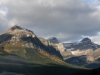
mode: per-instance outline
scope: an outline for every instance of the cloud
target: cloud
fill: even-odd
[[[10,1],[8,0],[1,0],[0,3],[0,5],[6,4]]]
[[[8,21],[6,17],[6,12],[2,10],[0,10],[0,33],[1,33],[5,30],[7,29],[9,21],[8,23]]]
[[[15,24],[17,24],[23,26],[32,30],[39,36],[47,38],[47,37],[54,36],[59,38],[60,40],[65,41],[74,41],[79,39],[82,38],[82,35],[87,36],[95,36],[100,30],[100,21],[99,23],[100,17],[100,13],[99,15],[100,9],[98,5],[99,4],[99,0],[94,1],[90,0],[89,2],[84,2],[84,0],[48,0],[50,1],[44,0],[18,0],[20,1],[14,0],[7,0],[7,3],[6,0],[3,0],[4,2],[1,1],[0,6],[4,5],[5,7],[6,5],[6,11],[3,9],[1,9],[1,13],[6,12],[7,12],[5,16],[4,22],[5,23],[4,25],[2,21],[1,24],[5,26],[4,30],[8,27],[10,27]],[[0,17],[0,19],[4,18],[4,17]],[[3,31],[1,28],[0,30]]]

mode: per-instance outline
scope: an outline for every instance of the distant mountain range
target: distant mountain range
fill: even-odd
[[[99,62],[100,63],[100,61],[97,60],[100,58],[100,45],[94,43],[92,42],[91,39],[88,38],[84,38],[80,42],[75,42],[75,43],[62,43],[61,42],[60,43],[58,41],[58,39],[55,36],[56,40],[55,41],[56,41],[56,44],[62,44],[65,47],[65,50],[63,50],[63,52],[61,52],[61,54],[63,56],[63,58],[67,62],[71,64],[74,64],[74,65],[81,65],[82,66],[82,65],[85,65],[88,64],[88,65],[86,66],[91,67],[91,66],[88,66],[89,64],[92,64],[95,63],[95,65],[92,65],[92,68],[95,68],[99,66],[96,66],[96,65],[99,65],[100,66]],[[53,43],[51,38],[49,41]],[[53,40],[54,41],[54,39]],[[64,56],[64,55],[66,55]],[[57,42],[58,42],[58,43]],[[55,43],[54,43],[55,44]],[[60,45],[59,46],[60,46]],[[97,63],[98,62],[98,63]]]
[[[91,39],[87,38],[82,39],[80,42],[70,43],[63,43],[55,37],[52,37],[46,40],[46,39],[39,37],[32,31],[30,30],[17,25],[15,25],[0,35],[0,73],[6,73],[2,71],[12,72],[26,75],[62,75],[68,75],[74,72],[82,70],[87,70],[84,68],[98,68],[100,65],[100,45],[96,44],[91,41]],[[77,67],[79,66],[83,66],[81,67]],[[75,66],[76,64],[77,66]]]
[[[91,39],[87,38],[83,38],[80,42],[70,43],[63,43],[63,44],[65,48],[73,51],[74,50],[78,50],[76,49],[82,50],[91,49],[95,50],[99,48],[100,48],[100,45],[96,44],[91,41]],[[50,40],[50,42],[55,44],[60,43],[62,42],[55,37],[52,37],[48,39],[49,42]]]
[[[86,38],[82,39],[80,42],[72,43],[64,43],[64,46],[68,49],[77,50],[77,49],[81,50],[90,49],[96,50],[96,49],[100,48],[100,45],[98,45],[94,43],[88,38]]]

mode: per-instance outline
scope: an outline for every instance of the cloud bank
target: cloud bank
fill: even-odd
[[[29,29],[33,30],[33,32],[39,36],[46,38],[53,36],[57,37],[58,38],[62,41],[74,41],[79,39],[83,37],[81,36],[87,36],[91,37],[95,36],[99,36],[98,34],[100,31],[100,8],[99,4],[100,4],[99,0],[94,0],[96,1],[91,0],[87,1],[88,0],[48,0],[50,1],[44,0],[18,0],[20,1],[14,0],[1,0],[0,3],[0,31],[1,33],[7,29],[8,28],[16,24],[23,26]],[[100,41],[99,38],[98,40]],[[94,39],[93,41],[95,41]]]

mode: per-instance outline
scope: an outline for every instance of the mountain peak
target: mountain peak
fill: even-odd
[[[9,33],[20,32],[28,32],[34,34],[34,32],[21,26],[19,25],[14,25],[14,26],[10,28],[10,29],[5,32],[5,33]]]
[[[84,40],[83,38],[81,42],[88,42],[86,41],[91,42],[91,39],[89,38],[84,38]]]
[[[21,27],[21,26],[16,24],[12,27]]]
[[[48,42],[49,41],[52,43],[60,43],[60,42],[56,37],[55,37],[48,38]]]
[[[48,39],[54,39],[54,40],[58,38],[54,37],[51,37]]]
[[[33,31],[27,29],[17,25],[15,25],[6,31],[1,35],[0,36],[0,41],[2,42],[6,41],[4,42],[9,41],[14,41],[12,42],[19,41],[23,41],[22,38],[29,38],[29,37],[33,38],[37,36],[33,33]],[[1,37],[2,37],[2,38],[1,39]]]
[[[15,26],[11,27],[11,30],[15,30],[16,29],[21,30],[25,28],[22,28],[22,27],[18,25],[13,25]]]

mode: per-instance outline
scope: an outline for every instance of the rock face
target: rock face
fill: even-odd
[[[58,51],[59,49],[59,51],[63,58],[63,60],[65,60],[71,57],[72,55],[71,51],[67,50],[64,46],[63,43],[62,43],[59,41],[58,40],[56,37],[52,37],[47,40],[50,42]]]
[[[20,26],[14,25],[16,26],[14,26],[5,32],[1,35],[0,36],[0,41],[1,43],[5,41],[12,41],[13,42],[18,41],[22,41],[22,38],[25,37],[32,37],[33,38],[37,36],[31,31],[27,29],[25,29]]]
[[[64,45],[67,49],[74,50],[78,50],[76,49],[82,50],[91,49],[95,50],[99,48],[100,48],[100,45],[98,45],[94,43],[88,38],[85,38],[79,42],[75,43],[64,43]]]
[[[56,44],[58,49],[63,57],[64,61],[65,60],[71,56],[72,56],[72,55],[71,51],[67,50],[64,46],[63,43],[58,43],[60,44]]]
[[[8,43],[12,43],[12,45],[18,43],[18,42],[23,43],[21,46],[25,46],[27,48],[37,48],[39,50],[43,50],[54,56],[56,56],[62,59],[62,57],[59,51],[60,50],[58,50],[51,45],[50,42],[49,42],[46,40],[37,36],[30,30],[29,30],[17,25],[14,26],[8,30],[6,31],[1,35],[0,36],[0,44],[10,42]]]
[[[96,61],[100,58],[100,45],[98,45],[94,43],[88,38],[85,38],[80,41],[81,42],[75,43],[65,43],[64,45],[68,50],[69,48],[71,52],[74,57],[70,58],[67,60],[65,61],[76,65],[83,65],[89,63],[87,64],[92,63]],[[84,60],[83,58],[84,56]]]

